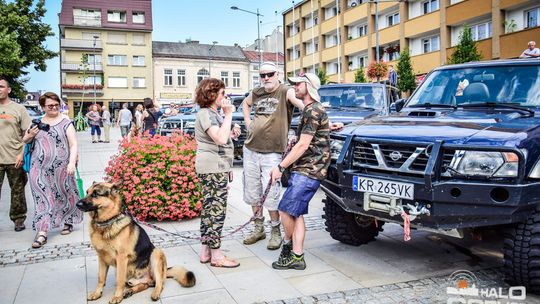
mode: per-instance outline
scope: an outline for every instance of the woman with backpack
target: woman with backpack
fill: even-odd
[[[155,135],[158,125],[158,120],[161,114],[156,108],[152,99],[150,98],[144,98],[143,105],[145,109],[143,112],[142,121],[143,119],[143,133],[148,132],[151,136]]]

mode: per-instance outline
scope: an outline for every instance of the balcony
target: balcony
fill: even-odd
[[[101,51],[102,49],[102,44],[101,40],[96,40],[96,44],[94,48],[94,40],[74,39],[61,39],[61,47],[62,49],[83,50],[92,50]]]
[[[504,10],[512,8],[517,6],[526,4],[530,2],[530,0],[500,0],[500,4],[499,6],[501,10]]]
[[[514,58],[519,57],[524,50],[527,46],[527,42],[532,40],[536,40],[538,45],[538,37],[540,37],[540,27],[536,27],[514,32],[505,34],[500,36],[500,58]]]
[[[337,24],[337,16],[335,16],[331,18],[322,22],[320,26],[320,31],[323,35],[324,34],[331,32],[336,32]]]
[[[101,16],[89,16],[73,15],[74,25],[83,26],[100,27],[101,25]]]
[[[70,71],[78,72],[84,70],[84,68],[83,64],[79,61],[80,62],[62,62],[61,65],[61,70],[69,72]],[[102,63],[100,62],[96,62],[95,67],[95,71],[98,72],[102,72],[103,70]],[[86,71],[89,72],[93,72],[94,70],[94,64],[95,63],[92,62],[88,63]]]
[[[62,91],[62,95],[69,95],[73,96],[86,95],[93,95],[94,91],[94,85],[69,84],[63,84],[61,85]],[[96,96],[102,96],[103,94],[103,85],[99,84],[96,84]]]
[[[349,40],[345,42],[344,49],[344,55],[349,55],[363,50],[367,50],[368,48],[368,36],[364,36]]]
[[[318,25],[314,25],[316,26],[307,29],[302,32],[302,42],[305,42],[311,40],[313,36],[313,38],[317,39],[319,34],[319,27]]]
[[[476,42],[476,47],[477,49],[481,55],[481,60],[488,60],[492,59],[492,38],[488,38]],[[456,47],[446,48],[446,58],[450,58],[453,53]],[[519,56],[520,53],[514,56],[514,57]],[[503,47],[502,43],[501,45],[501,49]]]
[[[338,56],[338,46],[332,46],[332,47],[322,50],[321,62],[329,62],[335,60]]]
[[[423,74],[428,72],[435,68],[440,66],[440,51],[432,52],[415,56],[411,56],[411,63],[414,71],[418,74]]]
[[[298,59],[292,60],[287,61],[286,64],[286,69],[287,67],[286,73],[293,72],[296,70],[294,69],[300,69],[301,67],[301,60],[299,57]]]
[[[440,10],[432,13],[424,15],[411,19],[404,24],[405,28],[404,29],[405,37],[409,38],[410,37],[418,37],[424,33],[440,29]]]
[[[379,29],[379,45],[390,43],[401,40],[400,39],[400,28],[399,24],[382,29]],[[373,45],[374,44],[376,40],[376,33],[373,33],[371,38],[372,40]]]
[[[466,23],[472,19],[482,16],[487,15],[491,15],[491,1],[481,0],[468,0],[449,6],[446,10],[446,21],[447,25],[456,25]]]
[[[314,52],[316,53],[305,55],[302,59],[302,67],[310,67],[314,65],[319,64],[319,52]]]
[[[346,25],[348,25],[359,20],[366,18],[368,14],[368,10],[369,4],[368,6],[367,2],[353,7],[352,7],[346,11],[345,10],[343,22]]]

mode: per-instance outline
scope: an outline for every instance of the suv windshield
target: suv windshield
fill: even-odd
[[[323,87],[318,91],[321,98],[321,102],[325,107],[336,108],[355,108],[364,109],[366,108],[379,109],[383,108],[385,103],[384,100],[383,88],[378,86],[353,86],[349,87],[345,86],[341,86],[337,87]]]
[[[465,106],[469,104],[511,104],[519,106],[525,106],[536,107],[540,106],[540,66],[531,66],[517,65],[519,66],[479,67],[440,70],[432,72],[418,90],[411,98],[406,106],[433,106],[437,105],[456,106]]]

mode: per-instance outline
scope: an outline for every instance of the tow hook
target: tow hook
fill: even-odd
[[[415,220],[417,216],[424,214],[430,216],[430,211],[425,206],[421,205],[414,206],[408,203],[405,207],[400,205],[394,207],[400,211],[400,214],[404,222],[403,224],[404,232],[404,241],[408,241],[411,239],[410,234],[410,222]],[[405,212],[405,208],[409,209],[409,213]]]
[[[409,211],[408,213],[410,217],[410,220],[413,221],[415,220],[417,216],[421,215],[425,215],[429,216],[430,215],[430,211],[423,205],[419,205],[415,206],[410,204],[407,204],[405,207],[409,209]]]

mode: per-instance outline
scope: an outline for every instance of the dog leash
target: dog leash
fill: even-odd
[[[153,224],[140,220],[136,217],[131,214],[128,209],[124,207],[124,213],[128,216],[135,222],[141,225],[143,225],[165,233],[177,236],[182,238],[196,240],[206,241],[214,239],[227,237],[236,233],[244,228],[249,224],[259,217],[262,213],[262,207],[269,193],[272,186],[272,179],[270,179],[261,198],[261,208],[259,208],[249,220],[229,233],[220,236],[214,237],[195,237],[183,235],[170,231]],[[294,141],[290,141],[286,149],[281,156],[283,160],[291,150],[295,143]]]

